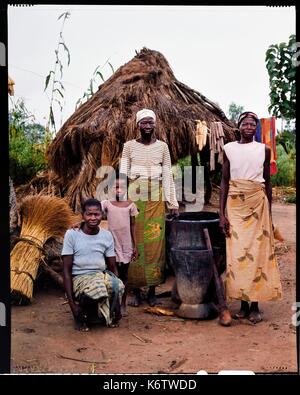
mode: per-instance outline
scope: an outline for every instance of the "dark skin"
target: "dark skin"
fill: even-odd
[[[153,118],[149,117],[146,117],[139,121],[138,126],[140,131],[141,137],[135,141],[137,141],[145,145],[149,145],[155,143],[156,139],[153,135],[155,130],[156,124]],[[150,286],[147,297],[150,306],[154,306],[156,304],[155,291],[155,286]],[[133,292],[135,296],[134,300],[130,304],[131,306],[138,307],[141,302],[141,293],[139,288],[134,288]],[[179,209],[170,209],[170,216],[175,217],[179,216]]]
[[[63,270],[64,284],[67,297],[75,322],[75,329],[82,331],[87,331],[86,318],[85,310],[92,301],[88,298],[82,298],[79,302],[75,301],[73,289],[72,273],[73,259],[73,255],[65,255],[63,258]],[[100,230],[99,227],[102,217],[102,213],[99,207],[95,206],[88,206],[82,215],[83,221],[81,230],[88,235],[93,235],[98,234]],[[106,259],[107,269],[114,273],[118,277],[118,269],[117,269],[115,257],[107,257]],[[117,306],[116,309],[116,320],[120,320],[120,313]]]
[[[230,175],[230,163],[224,151],[223,154],[223,161],[222,176],[220,188],[220,229],[225,235],[225,237],[230,237],[230,224],[225,212],[227,199],[228,195]],[[257,302],[251,302],[250,308],[247,301],[242,300],[240,310],[235,316],[235,318],[247,318],[254,323],[260,322],[262,319]],[[241,122],[240,129],[241,138],[239,143],[244,144],[251,143],[255,134],[257,126],[257,123],[253,117],[247,117]],[[265,149],[265,158],[263,171],[263,175],[265,182],[265,190],[269,205],[269,212],[271,217],[272,195],[272,188],[270,178],[270,164],[271,152],[270,148],[266,146]]]
[[[153,118],[149,117],[144,117],[138,124],[141,136],[140,138],[135,141],[137,141],[145,145],[149,145],[155,143],[156,139],[153,135],[155,130],[156,124]],[[179,210],[177,209],[170,209],[170,215],[175,217],[179,215]]]

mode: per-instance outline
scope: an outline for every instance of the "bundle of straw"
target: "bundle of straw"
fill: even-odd
[[[63,237],[67,229],[74,223],[77,216],[75,216],[68,204],[62,199],[54,196],[34,195],[24,199],[20,208],[20,215],[22,223],[21,233],[18,241],[11,253],[11,292],[12,300],[20,304],[29,304],[32,298],[34,282],[36,278],[40,262],[44,258],[45,254],[44,245],[48,239],[52,238]]]

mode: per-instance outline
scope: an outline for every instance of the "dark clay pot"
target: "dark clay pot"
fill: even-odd
[[[225,239],[219,228],[219,214],[210,212],[189,212],[180,214],[179,218],[174,220],[166,219],[166,246],[169,263],[175,274],[175,281],[172,292],[172,299],[176,302],[181,302],[177,315],[188,318],[204,319],[215,318],[217,314],[216,307],[212,301],[213,297],[209,292],[211,284],[213,280],[213,267],[210,253],[206,247],[203,229],[208,228],[214,255],[217,265],[220,274],[225,270]]]

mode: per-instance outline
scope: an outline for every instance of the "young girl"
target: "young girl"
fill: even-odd
[[[116,257],[116,261],[119,273],[119,277],[125,285],[125,290],[122,299],[121,310],[122,316],[126,315],[126,301],[127,293],[128,271],[129,265],[131,261],[136,259],[137,255],[137,251],[135,231],[135,217],[138,213],[136,205],[126,197],[127,193],[127,176],[119,173],[113,185],[110,185],[113,198],[110,200],[104,200],[101,202],[103,213],[106,214],[108,225],[108,230],[112,233],[114,240]]]

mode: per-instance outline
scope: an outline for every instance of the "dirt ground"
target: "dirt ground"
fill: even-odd
[[[32,305],[26,306],[12,307],[12,355],[11,372],[16,373],[42,372],[47,373],[193,373],[202,370],[211,373],[226,369],[251,370],[258,372],[297,372],[296,329],[292,324],[291,318],[293,313],[292,306],[295,300],[296,274],[295,239],[296,217],[296,205],[275,203],[273,207],[274,222],[285,238],[285,243],[276,243],[276,252],[281,274],[284,295],[282,301],[261,303],[264,321],[256,325],[252,324],[248,321],[234,321],[231,327],[221,327],[216,319],[210,320],[191,320],[175,317],[154,315],[144,312],[145,304],[137,308],[128,307],[129,316],[122,318],[119,328],[107,328],[103,326],[93,326],[90,332],[82,333],[74,330],[72,315],[61,290],[53,288],[43,289],[36,293]],[[168,297],[159,299],[160,307],[175,309],[176,305]],[[166,283],[157,288],[157,294],[171,289],[173,278],[169,277]],[[230,306],[233,312],[238,310],[239,302],[234,302]]]

